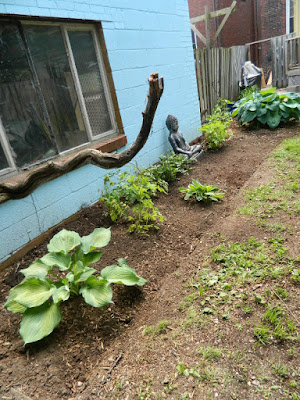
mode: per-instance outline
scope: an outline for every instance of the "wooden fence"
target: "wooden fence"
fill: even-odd
[[[296,37],[295,37],[287,39],[287,70],[291,70],[295,68],[300,68],[300,36]]]
[[[284,35],[272,38],[271,37],[272,60],[272,86],[279,88],[284,88],[288,86],[287,63],[287,39],[290,38],[290,35]]]
[[[239,83],[241,76],[242,64],[247,61],[248,53],[248,46],[236,46],[229,48],[213,48],[209,50],[205,49],[195,49],[195,57],[197,77],[198,91],[201,111],[207,110],[208,114],[211,114],[213,108],[217,103],[219,98],[226,99],[233,101],[237,99],[239,94]]]

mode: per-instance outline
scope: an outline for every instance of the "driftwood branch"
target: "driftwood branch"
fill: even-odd
[[[74,170],[87,164],[91,164],[106,169],[119,168],[131,161],[142,148],[146,142],[148,138],[156,110],[160,99],[163,92],[164,84],[163,78],[158,79],[158,73],[152,73],[149,78],[149,91],[147,104],[145,110],[142,114],[143,118],[142,126],[138,135],[134,143],[124,151],[118,154],[104,153],[98,150],[92,149],[85,149],[80,151],[65,159],[50,161],[30,171],[23,176],[16,182],[6,182],[0,183],[0,203],[13,199],[18,199],[26,197],[42,184]]]

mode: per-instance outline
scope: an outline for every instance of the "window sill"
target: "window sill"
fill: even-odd
[[[92,147],[102,152],[107,152],[109,153],[115,151],[120,148],[126,145],[127,143],[127,139],[126,135],[122,134],[124,135],[119,135],[117,136],[102,142],[99,144],[95,146]]]
[[[90,148],[98,150],[104,153],[105,152],[110,153],[126,145],[127,143],[127,139],[126,135],[122,134],[123,135],[119,135],[109,138],[108,138],[100,143],[90,145],[86,148]],[[42,163],[25,171],[19,173],[15,171],[15,175],[7,177],[0,178],[1,183],[10,184],[15,184],[19,181],[26,180],[27,177],[34,169],[39,167]],[[49,162],[70,157],[70,155],[76,153],[75,152],[68,152],[68,154],[59,156],[48,161]],[[82,150],[82,147],[76,151]]]

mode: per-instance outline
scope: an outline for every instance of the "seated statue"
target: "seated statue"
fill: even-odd
[[[182,154],[189,158],[194,157],[192,158],[197,158],[203,151],[201,145],[194,145],[190,146],[185,140],[182,133],[178,129],[178,120],[175,116],[169,115],[166,120],[166,125],[169,131],[169,141],[173,149],[176,154]]]

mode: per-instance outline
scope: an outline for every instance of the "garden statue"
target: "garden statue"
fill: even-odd
[[[166,120],[166,125],[169,131],[169,141],[173,149],[176,154],[182,154],[189,158],[193,157],[194,158],[198,158],[203,151],[201,145],[194,145],[190,146],[185,140],[182,134],[178,129],[178,120],[175,116],[169,115]]]

